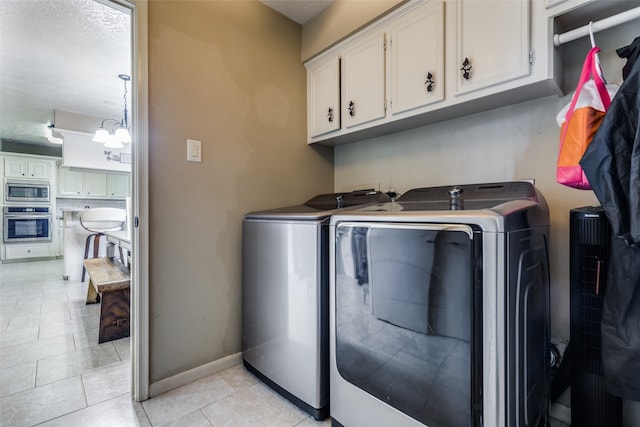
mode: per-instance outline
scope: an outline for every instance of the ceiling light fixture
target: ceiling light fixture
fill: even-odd
[[[51,143],[60,145],[63,144],[63,138],[53,136],[53,130],[56,126],[53,124],[47,124],[45,131],[46,136],[49,142]]]
[[[131,143],[131,137],[129,131],[127,115],[127,83],[130,79],[130,76],[125,74],[121,74],[117,76],[124,81],[124,108],[123,119],[119,121],[115,119],[104,119],[101,125],[97,130],[92,140],[96,142],[102,143],[108,148],[122,148],[126,144]],[[105,123],[112,122],[112,123],[109,129],[105,127]]]

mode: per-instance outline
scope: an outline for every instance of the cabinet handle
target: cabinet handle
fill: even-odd
[[[433,80],[433,76],[431,72],[428,72],[427,75],[426,82],[425,80],[425,85],[427,85],[426,90],[427,88],[427,92],[432,92],[434,88],[435,81]]]
[[[470,80],[471,75],[470,71],[472,67],[472,65],[468,58],[465,57],[465,58],[460,69],[462,71],[462,75],[465,80]]]
[[[349,114],[352,117],[356,116],[355,115],[355,105],[354,101],[350,101],[348,106]]]
[[[327,116],[329,124],[330,123],[332,123],[334,119],[334,115],[333,108],[329,107]]]

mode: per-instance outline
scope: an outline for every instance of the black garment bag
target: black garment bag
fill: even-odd
[[[605,383],[608,392],[626,399],[640,401],[640,123],[640,36],[629,46],[616,50],[619,56],[628,60],[623,70],[624,81],[612,102],[609,110],[580,163],[594,191],[604,210],[613,230],[611,253],[606,293],[604,298],[601,324],[602,340],[602,357]]]

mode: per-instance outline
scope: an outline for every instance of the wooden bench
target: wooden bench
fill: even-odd
[[[99,326],[99,343],[130,336],[130,277],[127,270],[115,264],[111,258],[91,258],[84,261],[84,265],[89,276],[89,282],[87,293],[86,304],[101,303],[101,310]]]

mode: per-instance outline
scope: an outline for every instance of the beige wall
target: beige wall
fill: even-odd
[[[357,30],[381,15],[397,6],[406,0],[337,0],[321,13],[306,23],[302,28],[302,60],[305,61]]]
[[[335,191],[344,191],[370,184],[378,185],[381,190],[392,187],[399,193],[416,187],[462,183],[502,181],[533,178],[549,203],[551,211],[551,315],[552,336],[567,340],[569,336],[569,210],[576,207],[598,204],[592,191],[583,191],[561,186],[555,182],[555,164],[557,157],[559,131],[555,121],[556,114],[571,98],[553,96],[399,133],[336,147],[335,152]],[[601,58],[606,76],[610,83],[620,83],[623,61],[616,57],[615,49],[633,42],[639,24],[637,20],[619,27],[599,33],[595,37],[602,50]],[[586,53],[589,47],[588,38],[576,41],[561,48],[565,62],[565,79],[571,92],[574,88]],[[315,28],[313,33],[303,31],[303,46],[312,45],[306,38],[323,33],[321,28]],[[344,6],[352,3],[339,0],[335,7]]]
[[[332,150],[321,147],[309,147],[306,143],[306,73],[300,61],[301,27],[256,1],[180,1],[152,0],[149,4],[149,74],[150,136],[149,141],[150,279],[150,375],[152,383],[241,351],[241,223],[244,213],[254,210],[297,204],[316,194],[334,190]],[[187,163],[186,158],[186,138],[202,140],[202,163]]]

